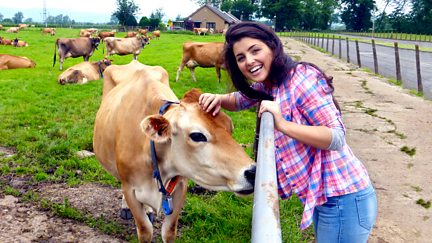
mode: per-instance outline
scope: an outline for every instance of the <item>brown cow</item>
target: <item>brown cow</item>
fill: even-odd
[[[104,32],[99,32],[99,34],[98,35],[101,40],[101,42],[103,42],[105,38],[110,37],[115,37],[115,32],[113,31],[109,31]]]
[[[209,29],[207,28],[193,28],[193,32],[194,30],[195,34],[200,35],[206,35],[209,31]]]
[[[42,30],[42,34],[51,34],[49,35],[54,36],[56,33],[56,29],[54,28],[43,28]]]
[[[0,54],[0,70],[8,69],[27,68],[34,68],[37,64],[32,60],[26,57],[22,57],[6,54]]]
[[[19,27],[11,27],[5,32],[12,33],[18,33],[19,31]]]
[[[2,27],[4,26],[0,24],[0,30],[3,30],[4,27]]]
[[[133,31],[129,31],[128,33],[127,31],[125,38],[129,38],[136,37],[138,33]]]
[[[160,75],[149,69],[135,70],[133,79],[123,81],[109,91],[103,99],[96,117],[94,129],[93,146],[96,158],[109,173],[120,180],[124,198],[131,211],[137,228],[139,242],[151,242],[153,233],[151,219],[145,215],[155,212],[158,216],[164,204],[165,217],[161,229],[162,241],[167,242],[175,242],[178,220],[186,195],[188,178],[207,189],[230,191],[240,195],[252,193],[255,175],[255,164],[231,135],[233,127],[231,119],[221,111],[215,117],[203,111],[198,102],[200,91],[194,89],[186,93],[180,102],[170,87],[159,81]],[[152,161],[151,139],[154,143],[154,155],[156,161]],[[113,66],[109,66],[105,72],[105,81]],[[175,102],[166,108],[162,108],[167,101]],[[174,190],[166,193],[161,189],[166,187]],[[172,198],[172,207],[167,206],[168,198]],[[130,70],[116,70],[122,74]],[[153,175],[161,175],[155,179]],[[174,179],[177,183],[171,183]]]
[[[136,72],[140,70],[150,70],[153,75],[157,75],[157,80],[158,80],[168,86],[169,86],[169,77],[168,73],[165,69],[160,66],[151,66],[145,65],[141,63],[137,60],[132,60],[129,64],[123,65],[111,65],[109,69],[111,71],[104,74],[104,80],[102,96],[104,98],[109,91],[123,81],[130,80],[134,78]]]
[[[222,52],[223,52],[224,44],[223,42],[210,42],[206,43],[202,42],[187,42],[183,44],[183,54],[182,61],[178,69],[176,77],[176,81],[178,81],[181,72],[185,65],[190,69],[191,75],[194,81],[196,82],[196,78],[194,73],[194,69],[198,66],[206,68],[209,67],[215,67],[219,83],[221,78],[220,69],[225,68],[224,63],[224,58]]]
[[[15,38],[12,43],[13,46],[18,47],[28,47],[28,43],[24,41],[22,41],[17,38]]]
[[[70,57],[74,58],[82,56],[84,59],[84,61],[88,61],[90,56],[92,55],[94,51],[98,46],[100,42],[100,38],[93,38],[82,37],[78,38],[60,38],[56,40],[55,46],[58,50],[59,59],[60,65],[60,70],[62,70],[62,66],[64,59]],[[54,51],[54,55],[53,68],[56,61],[56,54]]]
[[[92,33],[92,32],[89,31],[84,29],[81,29],[79,35],[81,37],[91,37]]]
[[[58,82],[63,85],[67,83],[73,83],[84,84],[88,82],[88,81],[97,80],[103,77],[103,73],[106,68],[111,64],[111,60],[103,59],[102,61],[94,62],[83,62],[75,65],[69,68],[59,75]]]
[[[27,28],[30,26],[27,24],[18,24],[18,28],[21,29]]]
[[[146,36],[147,36],[148,30],[149,29],[138,29],[138,31],[141,35]]]
[[[158,30],[154,30],[156,31],[153,31],[152,35],[152,39],[159,39],[160,37],[161,32]]]
[[[5,39],[4,37],[0,37],[0,44],[5,45],[12,45],[12,43],[13,41],[9,39]]]
[[[137,57],[146,44],[149,44],[148,39],[147,37],[142,36],[140,37],[127,38],[123,38],[109,37],[105,38],[106,48],[106,57],[108,58],[111,54],[124,55],[133,54],[136,61]]]

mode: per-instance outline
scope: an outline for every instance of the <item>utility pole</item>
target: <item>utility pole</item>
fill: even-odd
[[[43,22],[45,23],[45,27],[47,27],[47,23],[46,8],[46,0],[43,0]]]

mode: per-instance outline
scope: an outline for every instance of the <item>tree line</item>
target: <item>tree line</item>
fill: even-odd
[[[278,31],[303,30],[328,30],[337,25],[344,29],[351,31],[387,31],[422,34],[432,34],[432,0],[384,0],[384,5],[379,10],[374,0],[195,0],[199,5],[210,4],[232,14],[241,20],[265,20]],[[162,9],[158,9],[149,16],[142,17],[137,22],[137,15],[140,9],[133,0],[116,0],[116,7],[112,14],[108,24],[115,25],[148,27],[154,29],[164,29],[165,25],[161,22],[165,15]],[[65,14],[57,16],[48,16],[47,23],[66,26],[77,24]],[[0,12],[0,22],[7,23],[32,23],[32,18],[24,19],[22,12],[18,12],[11,18],[5,18]],[[181,20],[188,21],[185,17],[177,16],[175,20]]]

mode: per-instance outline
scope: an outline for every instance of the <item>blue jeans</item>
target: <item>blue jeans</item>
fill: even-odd
[[[366,243],[369,235],[375,222],[377,214],[377,204],[376,195],[372,185],[363,190],[355,193],[327,198],[328,201],[323,205],[315,207],[313,217],[315,236],[318,243]]]

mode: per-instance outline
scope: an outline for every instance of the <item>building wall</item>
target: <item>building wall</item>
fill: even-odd
[[[193,21],[201,21],[201,28],[207,28],[207,23],[215,23],[215,27],[214,28],[215,32],[222,32],[222,31],[225,27],[225,21],[207,7],[204,7],[192,15],[190,16]]]

